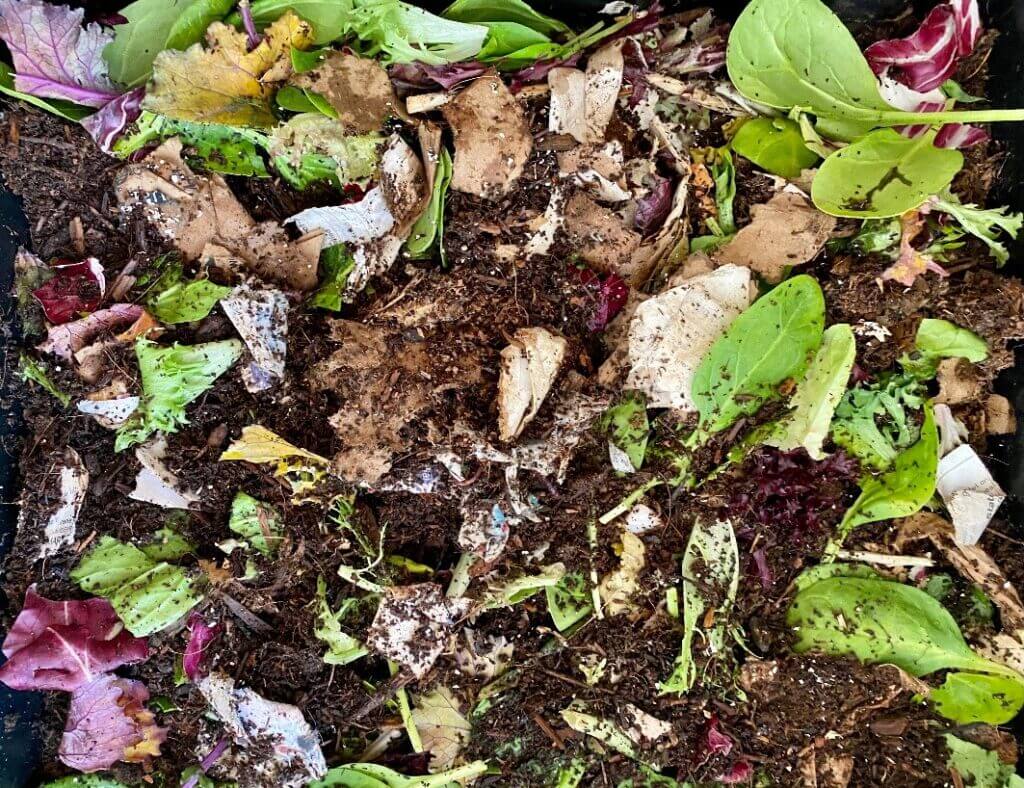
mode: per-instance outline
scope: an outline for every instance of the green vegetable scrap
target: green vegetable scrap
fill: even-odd
[[[945,733],[944,737],[949,753],[948,768],[956,770],[963,782],[977,788],[1024,788],[1024,779],[1016,775],[1015,764],[1002,762],[998,752],[984,749],[976,744],[961,739],[951,733]]]
[[[83,591],[107,598],[129,631],[136,636],[146,636],[164,629],[179,620],[202,600],[202,595],[195,590],[194,581],[184,569],[167,563],[153,560],[137,547],[104,535],[69,574]]]
[[[731,141],[732,150],[768,172],[789,179],[798,178],[803,170],[814,166],[821,157],[806,146],[798,123],[786,118],[775,118],[759,117],[748,121],[741,126]]]
[[[602,416],[600,424],[602,431],[608,433],[610,442],[627,456],[634,470],[639,470],[643,464],[650,432],[645,396],[641,392],[628,391],[623,394],[621,401],[609,408]]]
[[[318,623],[314,631],[315,636],[327,644],[328,649],[323,658],[324,663],[332,665],[345,665],[357,660],[369,653],[368,649],[356,638],[343,631],[340,623],[356,602],[355,598],[346,598],[337,611],[332,611],[328,601],[326,581],[322,575],[317,578],[317,611]]]
[[[414,225],[406,244],[406,249],[412,259],[422,259],[430,256],[436,246],[444,262],[443,242],[445,199],[453,172],[453,162],[446,148],[442,146],[438,155],[435,175],[429,203]]]
[[[1016,239],[1024,222],[1024,214],[1017,212],[1008,212],[1007,206],[991,209],[982,209],[975,205],[961,203],[957,196],[947,191],[929,203],[931,208],[944,213],[953,218],[964,231],[982,240],[989,248],[991,256],[996,260],[998,267],[1003,265],[1009,260],[1009,253],[1004,244],[998,240],[1000,230],[1004,232],[1012,239]]]
[[[148,296],[147,305],[150,312],[163,323],[174,324],[198,321],[206,317],[218,301],[231,293],[232,288],[218,285],[205,279],[184,282],[181,263],[169,265],[154,285]]]
[[[467,764],[437,773],[412,777],[403,775],[387,767],[371,763],[352,763],[333,768],[320,780],[310,782],[307,788],[450,788],[454,784],[467,784],[488,771],[488,764],[484,761],[474,761]]]
[[[67,393],[61,391],[48,376],[45,366],[25,354],[21,354],[19,358],[19,374],[23,381],[34,381],[66,407],[70,404],[71,398]]]
[[[546,599],[549,613],[555,626],[560,632],[564,632],[578,622],[589,616],[593,610],[591,594],[584,576],[579,572],[566,573],[555,585],[545,587]]]
[[[141,337],[135,345],[142,385],[143,395],[139,408],[118,431],[115,446],[117,452],[144,441],[157,431],[175,432],[180,425],[187,423],[185,407],[213,385],[217,378],[233,366],[242,354],[242,343],[237,340],[226,340],[189,346],[175,344],[169,347],[162,347]]]
[[[229,529],[244,538],[252,547],[265,556],[271,557],[275,554],[283,539],[284,526],[280,515],[275,508],[239,490],[232,501],[229,523]]]
[[[914,444],[919,437],[918,416],[927,399],[927,394],[923,383],[916,377],[904,374],[889,374],[866,386],[859,385],[847,391],[837,407],[831,427],[831,435],[836,444],[869,468],[880,471],[889,468],[900,452]]]
[[[948,358],[963,358],[975,363],[983,361],[988,357],[988,349],[985,341],[972,332],[945,320],[940,319],[924,318],[919,325],[915,339],[915,354],[911,356],[905,354],[898,360],[906,372],[924,381],[929,380],[935,376],[940,360]]]
[[[919,678],[943,669],[953,670],[943,685],[930,694],[937,711],[960,723],[985,721],[997,724],[1011,720],[1024,704],[1024,677],[1009,667],[980,656],[970,649],[951,615],[932,596],[912,586],[881,579],[860,566],[855,575],[845,573],[845,565],[833,565],[830,574],[812,576],[801,585],[787,614],[787,622],[798,636],[793,648],[799,653],[810,651],[852,656],[869,664],[892,664]]]

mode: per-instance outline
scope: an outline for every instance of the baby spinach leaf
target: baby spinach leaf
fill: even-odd
[[[134,635],[142,637],[164,629],[178,620],[203,599],[194,589],[192,580],[182,568],[163,562],[154,561],[134,545],[126,544],[108,536],[103,536],[95,547],[85,555],[70,575],[83,591],[107,598],[124,623],[125,627]]]
[[[939,714],[959,724],[984,723],[999,725],[1010,722],[1024,705],[1024,680],[1009,676],[962,672],[951,672],[946,677],[944,683],[929,694],[929,701]]]
[[[719,653],[724,649],[725,625],[738,588],[739,574],[738,549],[732,524],[727,521],[715,521],[707,524],[698,519],[694,524],[682,561],[683,593],[683,635],[680,652],[671,675],[666,681],[659,684],[661,694],[671,692],[684,693],[691,689],[696,679],[696,666],[693,661],[692,650],[693,639],[705,616],[709,602],[701,589],[712,588],[715,598],[721,600],[715,611],[714,623],[704,634],[711,653]]]
[[[650,428],[647,414],[645,397],[641,392],[629,391],[624,394],[621,401],[609,408],[602,416],[600,424],[602,430],[609,434],[609,440],[627,455],[632,466],[637,470],[641,468],[645,457]]]
[[[855,359],[856,345],[852,330],[848,324],[835,324],[824,331],[822,342],[803,379],[798,385],[791,402],[791,411],[774,426],[771,435],[763,442],[783,450],[791,450],[802,446],[813,459],[823,459],[822,445],[829,431],[835,409],[843,395]]]
[[[808,149],[798,124],[792,120],[780,118],[757,117],[743,124],[737,132],[731,143],[732,150],[768,172],[789,179],[798,178],[802,170],[813,166],[819,159],[818,154]]]
[[[570,32],[569,27],[560,21],[539,13],[521,0],[457,0],[440,14],[446,18],[461,22],[484,24],[491,22],[513,22],[548,36]]]
[[[862,484],[861,493],[847,512],[839,528],[840,535],[844,536],[857,526],[886,519],[909,516],[920,510],[934,493],[938,458],[938,435],[931,406],[926,403],[924,421],[918,441],[895,458],[891,469],[877,476],[868,476]]]
[[[894,126],[918,123],[935,124],[946,122],[982,122],[1002,120],[1024,120],[1024,110],[908,112],[893,109],[881,97],[875,77],[855,40],[835,14],[821,0],[752,0],[741,13],[730,33],[727,51],[727,68],[732,82],[743,95],[756,102],[787,110],[798,108],[817,116],[819,131],[834,138],[853,140],[877,126]]]
[[[985,360],[989,354],[985,341],[969,330],[942,319],[924,318],[919,325],[915,340],[915,355],[904,354],[898,361],[906,372],[923,381],[930,380],[935,374],[940,360],[947,358],[964,358],[975,363]]]
[[[696,371],[693,384],[692,397],[700,414],[700,427],[704,432],[713,433],[726,429],[742,416],[754,413],[767,401],[778,396],[780,383],[804,374],[811,353],[821,344],[824,321],[824,299],[818,283],[808,275],[799,275],[786,281],[758,300],[735,319],[723,335],[711,347]]]
[[[950,613],[928,594],[917,588],[888,580],[847,576],[832,576],[820,580],[798,591],[787,614],[787,623],[797,634],[793,649],[799,653],[814,651],[840,656],[852,656],[867,664],[893,664],[915,676],[924,676],[941,669],[957,669],[1003,676],[1019,681],[1024,679],[1011,669],[978,655],[971,650]]]
[[[890,129],[879,129],[869,133],[826,158],[813,179],[811,194],[814,204],[825,213],[843,217],[882,218],[900,215],[921,205],[932,195],[946,188],[963,165],[963,157],[960,151],[936,147],[933,143],[936,133],[934,129],[917,138],[909,139]]]

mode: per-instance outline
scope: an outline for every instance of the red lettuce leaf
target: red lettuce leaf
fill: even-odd
[[[940,90],[936,89],[924,93],[916,91],[887,76],[880,78],[880,92],[887,103],[899,109],[914,112],[930,112],[946,109],[948,99]],[[945,148],[963,148],[986,142],[989,138],[988,133],[977,127],[961,124],[946,124],[940,128],[935,140],[935,146]],[[916,138],[927,132],[930,127],[926,123],[908,126],[897,127],[898,132],[907,138]]]
[[[190,636],[183,655],[182,664],[183,670],[190,680],[196,681],[204,677],[206,673],[203,664],[206,650],[212,641],[218,637],[222,628],[220,624],[211,626],[207,624],[199,613],[194,611],[189,617],[187,625]]]
[[[739,761],[724,773],[716,778],[718,782],[725,784],[733,784],[746,783],[750,781],[753,775],[753,768],[750,762],[746,761]]]
[[[981,34],[980,15],[977,0],[953,0],[932,9],[916,31],[906,38],[885,40],[874,43],[864,51],[872,70],[878,75],[883,76],[891,72],[896,79],[914,90],[924,92],[937,88],[953,75],[960,57],[970,54]]]
[[[442,65],[431,65],[419,62],[392,64],[388,69],[393,85],[401,91],[431,90],[439,86],[447,91],[466,81],[480,76],[488,70],[488,66],[473,60]]]
[[[617,275],[613,273],[609,274],[602,279],[599,275],[588,269],[579,269],[579,275],[582,282],[589,290],[596,292],[596,309],[587,324],[588,329],[595,332],[602,331],[626,304],[629,292],[629,286]]]
[[[103,151],[111,153],[113,144],[140,115],[142,101],[145,95],[145,87],[140,87],[123,94],[102,106],[97,112],[81,120],[81,124]]]
[[[518,93],[525,85],[542,81],[546,79],[549,72],[556,67],[573,67],[577,65],[581,57],[581,53],[576,53],[567,58],[543,60],[511,73],[510,91],[514,94]]]
[[[160,745],[166,740],[167,730],[156,725],[153,713],[143,705],[149,700],[149,692],[142,682],[120,678],[112,674],[104,674],[73,693],[64,732],[58,751],[59,758],[64,764],[83,772],[93,772],[109,768],[119,761],[143,763],[160,754]]]
[[[40,0],[0,0],[0,37],[10,50],[15,70],[15,88],[22,92],[41,97],[63,99],[87,106],[101,107],[117,97],[120,91],[110,82],[102,55],[103,48],[112,41],[112,36],[95,23],[82,27],[84,10],[48,4]]]
[[[987,142],[990,138],[988,132],[978,127],[965,124],[945,124],[937,133],[934,143],[937,147],[944,148],[962,149]]]
[[[105,280],[103,267],[96,258],[91,257],[79,262],[62,261],[50,267],[54,274],[44,285],[32,291],[34,298],[39,302],[48,321],[58,325],[69,322],[80,313],[91,312],[98,307],[105,293]]]
[[[635,219],[635,226],[645,236],[659,229],[670,212],[673,192],[671,180],[656,176],[656,181],[648,194],[638,201]]]
[[[53,601],[38,595],[33,585],[26,593],[24,605],[3,643],[3,653],[8,659],[0,669],[0,681],[15,690],[50,690],[73,691],[99,676],[124,664],[142,661],[149,657],[146,639],[134,637],[128,632],[108,601],[99,597],[81,601]]]

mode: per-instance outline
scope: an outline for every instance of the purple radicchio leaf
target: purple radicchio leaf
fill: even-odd
[[[532,64],[526,67],[511,73],[510,91],[514,94],[518,93],[525,85],[542,81],[546,79],[549,72],[556,67],[573,67],[577,65],[581,57],[581,53],[577,53],[568,58],[544,60]]]
[[[977,0],[953,0],[932,9],[915,32],[904,38],[879,41],[868,47],[864,53],[875,75],[884,76],[891,72],[896,79],[916,91],[925,92],[935,89],[952,76],[960,58],[970,54],[981,34],[980,15]]]
[[[218,624],[212,626],[207,624],[198,612],[193,612],[188,619],[187,628],[191,633],[182,658],[182,666],[185,673],[192,682],[203,678],[206,674],[204,667],[205,653],[210,644],[219,636],[222,626]]]
[[[636,227],[645,236],[659,229],[670,212],[673,191],[672,183],[669,179],[656,176],[656,182],[647,194],[638,201],[635,222]]]
[[[113,674],[103,674],[90,683],[79,688],[72,694],[68,716],[58,752],[60,760],[67,765],[83,772],[94,772],[109,768],[119,761],[143,763],[160,754],[160,745],[166,740],[167,730],[156,725],[154,715],[145,705],[149,698],[149,692],[142,682],[121,678]]]
[[[450,90],[462,83],[480,76],[488,70],[487,65],[473,61],[465,61],[441,65],[431,65],[419,62],[394,64],[389,67],[389,72],[393,85],[401,92],[410,92],[420,90],[431,90],[439,86],[446,90]]]
[[[121,95],[105,104],[95,113],[83,119],[80,123],[104,152],[110,153],[114,143],[141,114],[141,106],[145,93],[145,87],[140,87]]]
[[[938,88],[925,93],[914,90],[888,76],[882,76],[879,83],[880,93],[887,103],[899,109],[912,112],[932,112],[946,109],[948,99]],[[945,124],[939,131],[935,140],[935,146],[945,148],[963,148],[986,142],[989,138],[988,133],[980,128],[964,124]],[[926,133],[930,127],[926,123],[916,125],[897,127],[898,132],[907,138],[917,138]]]
[[[659,58],[658,70],[676,76],[702,73],[709,74],[725,66],[726,60],[726,45],[730,25],[722,24],[716,26],[695,40],[678,46]]]
[[[108,78],[106,65],[102,58],[102,51],[112,40],[112,35],[95,23],[82,27],[84,10],[49,4],[40,0],[0,0],[0,37],[10,50],[15,70],[15,89],[39,97],[65,99],[85,106],[100,107],[117,97],[119,92]]]

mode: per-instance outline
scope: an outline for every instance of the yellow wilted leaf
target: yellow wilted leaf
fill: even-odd
[[[272,431],[259,425],[251,425],[244,428],[239,439],[233,442],[220,456],[220,461],[244,461],[256,464],[276,463],[275,476],[287,477],[294,493],[298,494],[314,487],[325,474],[330,462],[326,458],[291,444]]]
[[[270,107],[271,90],[270,83],[287,77],[290,48],[305,49],[312,45],[313,37],[311,26],[289,10],[266,29],[264,40],[250,52],[247,47],[247,35],[223,23],[212,23],[207,32],[208,49],[197,43],[183,51],[165,50],[155,58],[152,80],[143,105],[146,110],[178,119],[228,125],[269,128],[277,124]]]

